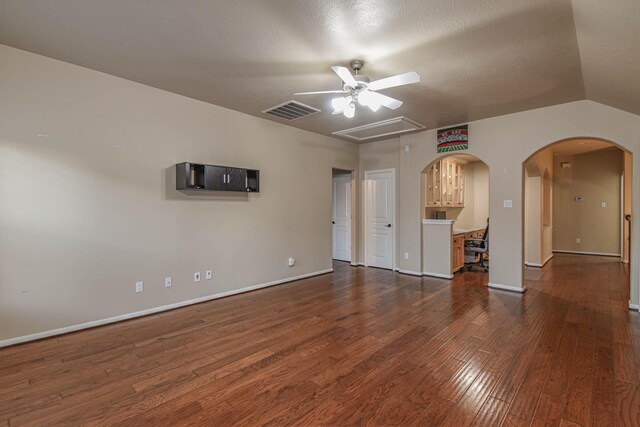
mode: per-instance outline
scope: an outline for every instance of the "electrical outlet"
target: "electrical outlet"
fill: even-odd
[[[205,276],[206,280],[211,280],[212,278],[212,270],[207,270]]]
[[[164,285],[166,289],[167,288],[172,286],[172,278],[170,277],[165,277],[164,281]]]
[[[138,293],[143,292],[144,288],[144,283],[141,281],[135,283],[135,292]]]
[[[201,277],[200,272],[196,272],[195,274],[194,272],[194,282],[199,282],[201,281]]]
[[[512,208],[513,206],[513,201],[511,200],[504,200],[503,202],[503,206],[506,208]]]
[[[576,238],[576,243],[579,243],[577,244],[581,243],[581,238]]]
[[[601,208],[606,208],[606,202],[601,202]]]
[[[289,258],[288,261],[288,266],[291,267],[295,266],[296,261],[295,258]]]
[[[409,252],[405,252],[404,255],[404,259],[407,260],[409,259]]]

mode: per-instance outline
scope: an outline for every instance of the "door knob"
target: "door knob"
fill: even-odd
[[[387,224],[387,227],[390,228],[391,226],[391,224]]]

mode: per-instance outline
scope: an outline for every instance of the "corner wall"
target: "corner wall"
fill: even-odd
[[[331,199],[332,167],[357,171],[359,146],[229,110],[73,65],[0,45],[0,284],[0,341],[126,314],[331,269]],[[262,191],[258,194],[228,193],[186,194],[175,190],[174,163],[189,161],[260,169]],[[194,283],[193,273],[213,269],[213,279]],[[144,293],[134,293],[135,281],[144,281]],[[173,287],[164,289],[165,276],[173,277]],[[296,267],[288,268],[287,257],[296,257]]]

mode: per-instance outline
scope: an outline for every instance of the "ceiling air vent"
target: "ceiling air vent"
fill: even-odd
[[[425,129],[425,126],[403,116],[395,118],[381,121],[353,128],[335,132],[333,132],[334,135],[352,139],[359,141],[365,141],[397,134],[421,130]]]
[[[283,119],[290,121],[295,120],[321,111],[320,110],[310,106],[292,100],[262,111],[264,113]]]

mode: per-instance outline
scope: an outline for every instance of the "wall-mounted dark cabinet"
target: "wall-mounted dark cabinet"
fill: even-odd
[[[254,170],[222,166],[197,164],[187,162],[176,164],[176,190],[183,190],[229,191],[247,192],[259,192],[259,170]]]

